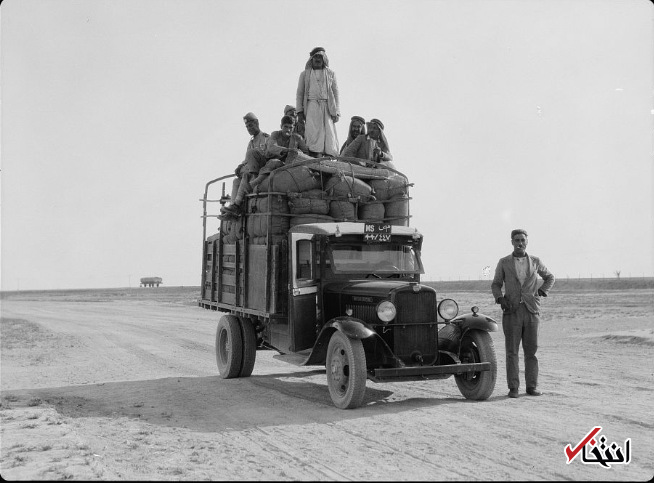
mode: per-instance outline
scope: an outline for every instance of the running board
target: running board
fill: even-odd
[[[278,354],[274,355],[273,358],[297,366],[303,366],[308,359],[311,353],[311,349],[307,349],[296,353]]]

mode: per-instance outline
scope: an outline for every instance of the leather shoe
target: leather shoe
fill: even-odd
[[[511,398],[518,398],[519,396],[518,389],[510,389],[509,394],[508,392],[508,397]]]
[[[543,393],[535,388],[527,388],[526,392],[527,392],[528,395],[535,396],[541,396]]]

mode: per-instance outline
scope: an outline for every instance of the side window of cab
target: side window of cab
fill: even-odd
[[[298,281],[306,282],[315,280],[315,269],[313,249],[313,244],[312,240],[297,240],[297,251],[296,249],[297,256],[296,272],[295,276]]]

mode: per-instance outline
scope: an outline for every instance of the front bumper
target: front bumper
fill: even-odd
[[[454,374],[462,374],[470,372],[478,372],[491,370],[491,362],[482,362],[480,363],[468,363],[428,366],[419,366],[392,368],[379,368],[373,369],[368,372],[368,378],[376,382],[389,382],[419,380],[434,379],[443,379],[449,377]]]

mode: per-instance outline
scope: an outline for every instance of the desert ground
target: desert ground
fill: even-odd
[[[199,287],[173,287],[91,290],[3,292],[1,303],[1,476],[7,480],[563,480],[648,481],[654,474],[654,279],[607,280],[559,280],[544,303],[539,348],[541,397],[526,396],[523,383],[519,399],[507,398],[503,331],[492,333],[498,360],[498,378],[494,393],[487,401],[468,401],[461,396],[453,378],[433,381],[378,384],[369,381],[363,408],[342,411],[331,404],[324,367],[296,367],[273,358],[275,351],[259,351],[252,377],[224,380],[217,373],[214,352],[215,327],[220,314],[197,307]],[[631,451],[630,461],[605,468],[596,463],[583,464],[579,455],[568,465],[564,447],[576,447],[593,428],[599,426],[606,439],[624,449],[629,438]],[[502,315],[490,296],[489,281],[434,283],[440,296],[455,298],[463,311],[477,304],[482,312],[500,321]]]

